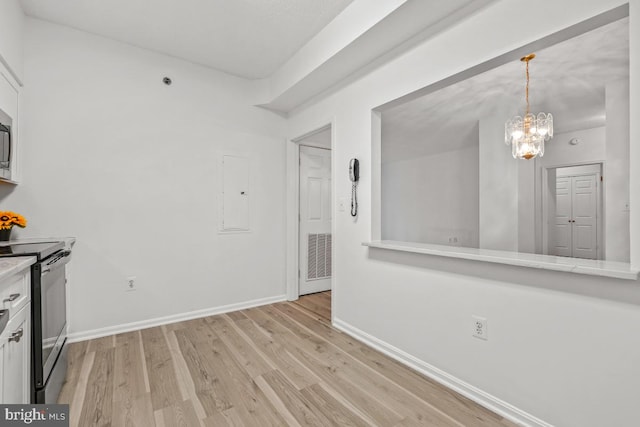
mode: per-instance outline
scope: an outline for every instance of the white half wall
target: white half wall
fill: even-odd
[[[379,153],[371,145],[373,108],[625,3],[618,0],[563,0],[561,6],[554,0],[540,0],[533,9],[525,0],[496,1],[473,16],[329,96],[290,115],[288,136],[294,137],[314,129],[319,117],[334,117],[334,164],[345,165],[352,156],[360,159],[359,216],[354,221],[347,212],[333,211],[336,230],[334,245],[334,315],[346,329],[357,330],[377,340],[486,393],[496,409],[513,414],[502,402],[521,410],[514,417],[529,424],[542,425],[591,427],[640,425],[640,414],[637,410],[637,390],[640,383],[640,282],[628,281],[420,255],[362,247],[361,242],[371,240],[372,222],[380,213],[370,210],[378,178],[370,172],[380,167],[371,163],[372,156],[379,160]],[[640,51],[634,39],[640,25],[640,1],[631,0],[631,104],[636,107],[640,98]],[[471,337],[472,314],[488,318],[489,340],[483,341]],[[335,172],[335,198],[348,197],[351,188],[346,169]],[[631,183],[631,202],[640,200],[640,185]],[[631,242],[640,241],[640,228],[632,229]],[[631,165],[632,172],[640,168],[636,149]],[[640,123],[632,122],[631,133],[637,137]],[[640,266],[640,251],[634,251],[633,263]],[[524,9],[529,17],[521,20]]]
[[[1,208],[21,212],[29,221],[27,229],[17,231],[17,237],[76,236],[70,294],[71,334],[81,336],[88,330],[117,330],[118,325],[139,324],[158,318],[179,318],[183,313],[204,312],[249,301],[278,299],[285,294],[284,194],[285,174],[284,118],[254,106],[254,83],[169,57],[38,20],[26,20],[23,152],[23,180],[19,186],[0,186]],[[219,155],[229,151],[246,154],[250,159],[251,233],[218,234]],[[137,291],[125,292],[126,277],[136,275]],[[170,87],[162,83],[164,75],[174,80]]]

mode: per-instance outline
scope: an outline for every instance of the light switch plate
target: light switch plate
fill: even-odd
[[[341,197],[338,201],[338,209],[340,212],[344,212],[346,209],[347,202],[347,198],[345,197]]]

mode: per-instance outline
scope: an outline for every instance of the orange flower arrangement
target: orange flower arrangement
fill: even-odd
[[[0,211],[0,230],[10,230],[14,224],[22,228],[26,227],[27,223],[26,219],[22,215],[9,211]]]

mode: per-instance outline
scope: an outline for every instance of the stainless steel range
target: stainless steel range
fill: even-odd
[[[47,243],[18,243],[0,247],[0,257],[13,256],[37,256],[37,261],[31,268],[31,276],[32,308],[31,313],[32,334],[31,381],[32,403],[55,403],[66,376],[67,364],[67,348],[66,344],[67,330],[66,307],[66,281],[65,266],[70,260],[71,251],[65,249],[64,242],[49,242]]]

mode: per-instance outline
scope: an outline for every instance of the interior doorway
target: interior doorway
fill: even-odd
[[[587,259],[604,259],[603,246],[604,239],[603,228],[602,163],[548,168],[547,173],[547,224],[547,246],[549,255],[553,255]]]
[[[331,206],[331,153],[329,149],[300,145],[299,190],[299,263],[300,267],[299,296],[319,292],[331,290],[332,261]]]
[[[298,290],[298,296],[331,290],[332,264],[332,223],[331,154],[331,127],[326,127],[299,140],[299,192],[298,217],[299,221],[298,254],[299,271]]]

